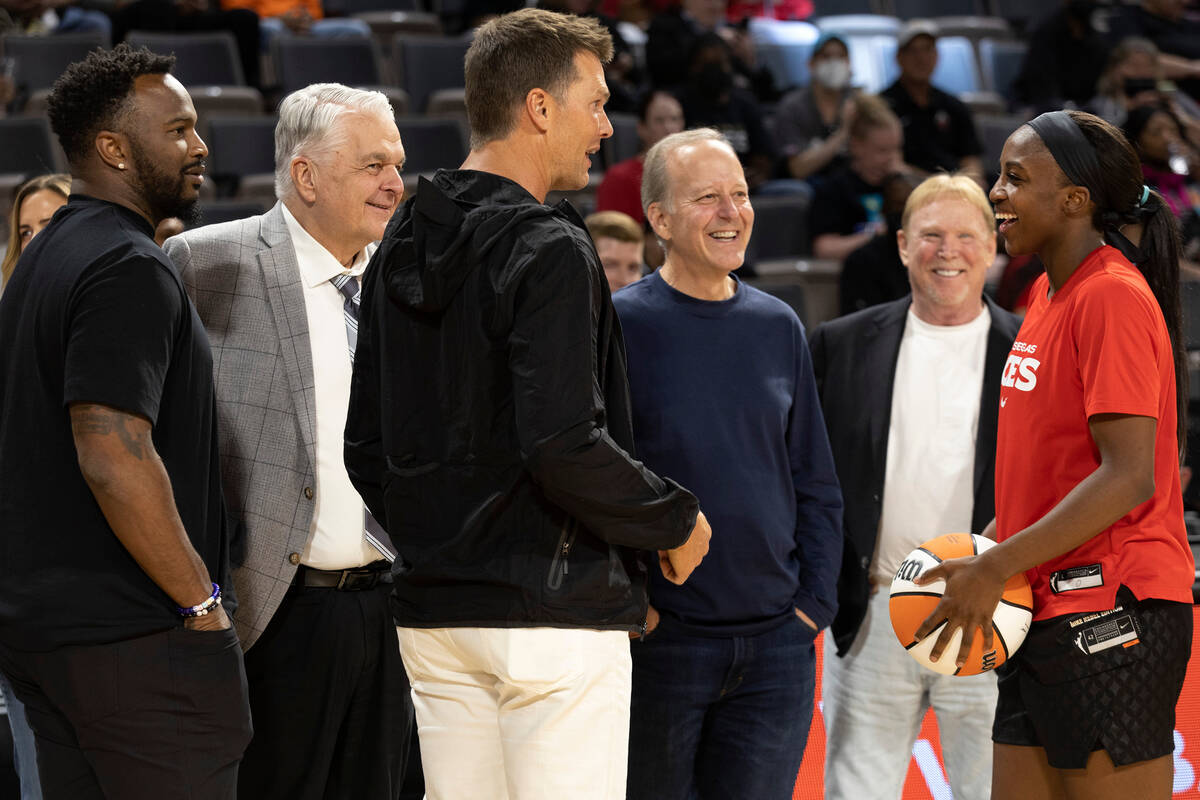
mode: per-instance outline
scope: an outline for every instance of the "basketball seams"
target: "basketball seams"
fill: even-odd
[[[1014,602],[1003,597],[998,601],[1002,604],[1018,609],[1026,611],[1032,614],[1033,610],[1031,604],[1025,604]]]
[[[916,549],[926,554],[936,561],[939,565],[944,560],[936,554],[922,546]]]

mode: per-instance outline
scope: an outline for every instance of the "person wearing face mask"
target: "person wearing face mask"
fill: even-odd
[[[762,113],[753,96],[735,85],[734,69],[729,48],[717,33],[704,34],[696,40],[689,59],[688,80],[679,94],[687,128],[714,127],[725,136],[739,158],[752,192],[760,189],[772,176],[776,160],[775,144],[766,127]]]
[[[809,63],[811,85],[790,91],[780,102],[775,119],[775,134],[789,174],[796,179],[805,179],[815,182],[847,162],[845,153],[853,108],[849,51],[845,42],[837,33],[823,33],[815,44]]]

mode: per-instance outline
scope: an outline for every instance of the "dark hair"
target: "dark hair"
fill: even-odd
[[[1182,139],[1184,134],[1182,126],[1178,118],[1169,108],[1163,105],[1152,104],[1135,107],[1129,111],[1122,126],[1123,133],[1135,151],[1140,153],[1139,140],[1142,133],[1153,117],[1158,114],[1164,114],[1171,120]]]
[[[665,96],[678,101],[676,95],[667,89],[651,87],[640,94],[635,111],[637,117],[641,122],[645,122],[651,106],[656,98],[660,96]]]
[[[1099,117],[1081,111],[1067,111],[1070,117],[1094,151],[1096,162],[1103,168],[1089,169],[1085,174],[1069,178],[1073,183],[1087,187],[1095,206],[1092,225],[1103,234],[1106,242],[1118,248],[1142,272],[1162,311],[1172,347],[1176,382],[1177,436],[1181,459],[1185,451],[1188,389],[1188,374],[1182,336],[1182,318],[1179,287],[1180,244],[1175,216],[1160,194],[1145,187],[1141,165],[1134,149],[1121,131]],[[1133,247],[1119,230],[1122,226],[1137,223],[1144,225],[1139,247]],[[1063,163],[1051,146],[1051,152],[1062,167]],[[1044,142],[1046,137],[1038,132]]]
[[[577,52],[593,53],[603,64],[611,60],[613,48],[611,35],[598,20],[534,8],[526,8],[499,17],[479,28],[465,58],[465,102],[471,130],[471,147],[475,148],[510,135],[515,123],[515,112],[531,90],[541,87],[561,103],[571,82],[577,78],[574,61]]]
[[[175,57],[155,54],[143,47],[135,50],[123,43],[110,50],[95,49],[84,60],[70,64],[55,82],[47,101],[47,112],[50,123],[72,167],[80,167],[86,159],[98,132],[114,128],[124,112],[136,79],[141,76],[166,74],[174,64]]]

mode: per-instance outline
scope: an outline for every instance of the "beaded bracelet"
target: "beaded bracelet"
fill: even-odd
[[[221,605],[222,601],[219,584],[212,583],[212,595],[201,603],[191,607],[177,607],[177,612],[184,617],[197,617],[206,615],[212,611],[215,607]]]

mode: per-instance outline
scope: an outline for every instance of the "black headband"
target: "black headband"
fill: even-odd
[[[1074,185],[1087,188],[1098,206],[1116,213],[1103,213],[1105,239],[1122,252],[1129,261],[1137,264],[1144,257],[1139,249],[1121,233],[1119,216],[1123,213],[1137,213],[1140,217],[1145,201],[1145,191],[1141,201],[1135,207],[1124,212],[1119,211],[1111,197],[1099,196],[1104,190],[1105,185],[1097,153],[1078,125],[1066,111],[1053,111],[1044,113],[1026,123],[1039,137],[1069,181]]]

